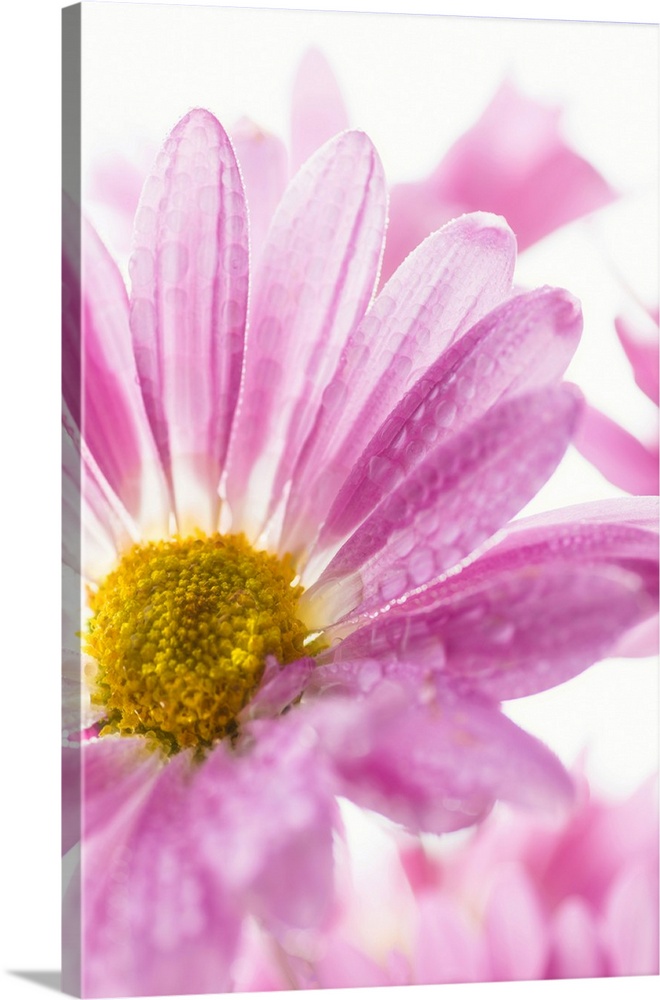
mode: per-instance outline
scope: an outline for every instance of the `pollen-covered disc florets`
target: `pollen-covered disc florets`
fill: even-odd
[[[133,546],[90,598],[92,613],[84,646],[99,664],[93,700],[107,709],[104,732],[153,735],[170,750],[206,746],[235,730],[235,718],[257,689],[269,654],[285,665],[305,654],[303,644],[308,630],[295,614],[302,587],[292,585],[294,570],[289,560],[253,550],[242,535],[215,535],[208,537],[187,537]]]

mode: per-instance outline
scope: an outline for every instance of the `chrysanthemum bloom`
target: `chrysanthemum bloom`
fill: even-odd
[[[235,987],[234,961],[250,925],[262,929],[283,964],[334,919],[333,840],[341,830],[337,796],[378,811],[413,830],[448,831],[475,823],[500,798],[531,806],[557,807],[571,800],[572,782],[552,753],[505,718],[498,702],[556,685],[606,654],[621,634],[652,613],[658,588],[654,501],[616,501],[508,523],[554,470],[575,428],[580,394],[559,381],[580,337],[580,307],[566,291],[549,288],[513,294],[515,240],[503,219],[480,214],[461,217],[428,238],[405,262],[374,301],[386,215],[386,187],[378,157],[364,133],[346,131],[321,149],[291,182],[273,220],[256,274],[250,275],[247,208],[232,145],[212,114],[195,109],[171,133],[145,185],[135,222],[131,296],[96,235],[84,228],[82,255],[82,347],[77,357],[76,317],[65,313],[65,505],[75,507],[75,479],[82,463],[83,575],[88,586],[82,689],[67,667],[65,709],[73,705],[64,774],[82,765],[82,823],[64,827],[68,845],[82,837],[80,870],[68,898],[82,900],[83,991],[90,996],[218,991]],[[80,294],[75,265],[65,259],[66,303]],[[76,572],[75,529],[69,561]]]
[[[657,777],[646,782],[627,799],[610,801],[590,792],[585,778],[578,776],[576,802],[563,818],[555,819],[505,808],[492,814],[459,845],[427,837],[423,847],[418,839],[396,832],[374,830],[380,848],[378,860],[367,873],[347,871],[343,914],[317,950],[296,966],[304,987],[359,986],[658,975],[658,818]],[[255,934],[245,959],[244,988],[287,987],[281,971]],[[396,919],[387,921],[395,906]]]

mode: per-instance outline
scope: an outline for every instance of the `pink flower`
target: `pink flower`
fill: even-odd
[[[498,702],[560,684],[609,652],[620,636],[653,613],[657,592],[656,504],[653,499],[606,502],[510,522],[555,469],[575,429],[581,401],[576,389],[559,381],[580,337],[581,310],[567,291],[549,288],[513,294],[515,240],[504,220],[488,214],[463,215],[432,235],[405,261],[375,300],[386,213],[386,184],[376,152],[364,133],[343,132],[310,159],[284,192],[253,275],[250,265],[247,206],[232,143],[211,113],[195,109],[172,130],[145,185],[135,219],[130,298],[112,260],[90,227],[83,228],[81,275],[76,268],[76,231],[65,226],[65,434],[65,558],[73,592],[80,590],[76,508],[82,503],[82,567],[88,595],[83,682],[75,677],[78,617],[66,604],[70,657],[65,659],[66,775],[82,792],[82,816],[64,817],[67,845],[81,837],[81,863],[67,898],[72,914],[82,899],[82,986],[87,996],[223,991],[240,984],[239,959],[252,934],[265,935],[284,964],[332,924],[336,905],[332,842],[341,834],[338,795],[416,830],[443,832],[474,824],[500,799],[550,810],[570,803],[573,783],[551,752],[504,717]],[[74,954],[67,973],[75,986]]]
[[[379,917],[369,912],[368,896],[348,896],[344,914],[308,966],[305,986],[337,986],[337,967],[346,985],[415,984],[658,975],[658,823],[657,780],[649,781],[625,801],[611,802],[591,796],[585,779],[579,779],[579,794],[571,811],[559,821],[511,810],[497,813],[485,820],[463,844],[446,847],[440,842],[422,847],[418,840],[395,834],[401,846],[398,858],[391,850],[377,880],[396,883],[401,903],[398,937],[391,936],[389,952],[375,948],[364,928]],[[258,988],[259,972],[256,968],[251,988]],[[355,913],[360,909],[362,932],[356,924]],[[402,877],[408,881],[409,891],[402,887]]]

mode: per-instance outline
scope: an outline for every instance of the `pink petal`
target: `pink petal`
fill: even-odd
[[[238,943],[240,923],[233,899],[194,847],[195,827],[190,818],[194,784],[190,784],[191,762],[185,753],[170,759],[155,778],[151,777],[137,807],[130,801],[130,816],[119,794],[128,779],[135,787],[144,775],[134,769],[118,788],[100,786],[102,777],[112,781],[114,771],[121,775],[121,765],[128,762],[128,751],[117,753],[123,740],[104,737],[102,741],[116,744],[103,764],[91,776],[85,794],[94,794],[93,811],[113,803],[117,809],[104,812],[83,846],[84,995],[91,996],[159,995],[163,993],[222,992],[230,987],[230,965]]]
[[[634,860],[622,871],[612,888],[607,904],[603,925],[603,937],[608,954],[611,976],[657,976],[659,971],[658,946],[659,937],[658,916],[658,864],[657,855],[650,866],[635,864]]]
[[[264,717],[276,718],[302,694],[315,666],[315,662],[312,658],[301,659],[285,665],[279,664],[274,657],[269,657],[259,688],[242,713],[242,718],[249,719]]]
[[[438,892],[433,895],[424,895],[419,901],[419,927],[415,951],[415,983],[420,984],[486,982],[493,979],[484,945],[484,940],[476,927],[470,926],[460,905],[456,901]]]
[[[610,653],[617,639],[629,628],[653,612],[657,602],[657,570],[644,563],[638,573],[614,565],[586,566],[577,561],[553,562],[551,558],[519,561],[514,557],[496,569],[490,567],[476,577],[482,559],[474,563],[475,576],[466,570],[443,584],[432,586],[422,597],[430,602],[434,594],[439,604],[414,612],[414,597],[407,613],[400,608],[350,634],[332,653],[336,660],[386,656],[412,659],[443,676],[452,677],[499,700],[525,696],[560,684]]]
[[[657,613],[625,634],[610,654],[614,657],[638,657],[657,656],[660,649],[660,621]]]
[[[495,883],[490,893],[484,916],[484,922],[494,981],[532,980],[545,978],[545,971],[548,954],[548,937],[546,921],[532,883],[521,870],[511,866],[495,873]]]
[[[586,406],[582,425],[575,439],[575,445],[583,456],[590,462],[613,484],[633,494],[640,495],[657,494],[659,489],[659,462],[658,449],[647,447],[614,421],[592,406]]]
[[[572,896],[560,904],[552,917],[550,930],[551,950],[547,977],[555,979],[597,978],[607,975],[607,968],[604,958],[594,915],[584,901],[578,896]]]
[[[588,788],[582,787],[582,798],[569,821],[558,830],[529,829],[526,844],[522,844],[515,850],[534,877],[549,907],[555,908],[563,900],[578,896],[596,913],[602,913],[612,886],[631,858],[648,865],[657,857],[658,823],[657,778],[645,783],[628,798],[610,803],[589,794]]]
[[[471,426],[435,449],[388,495],[336,555],[318,581],[306,594],[306,601],[317,602],[328,617],[322,622],[323,627],[352,611],[357,616],[377,609],[435,578],[469,554],[528,502],[554,471],[573,434],[581,398],[570,386],[550,388],[501,402]],[[358,607],[350,598],[357,588],[360,595]],[[358,579],[348,585],[342,582],[351,574]],[[413,442],[415,428],[407,436]]]
[[[293,85],[291,116],[291,134],[292,168],[296,170],[319,148],[329,139],[349,126],[348,116],[338,83],[327,61],[320,50],[313,48],[307,50],[300,62]]]
[[[657,321],[653,331],[648,333],[639,329],[632,323],[624,317],[618,317],[615,321],[616,332],[633,369],[635,380],[640,389],[658,406],[660,402],[659,371],[660,363],[660,339]]]
[[[234,898],[244,898],[254,913],[277,934],[291,927],[308,928],[322,924],[329,915],[333,887],[332,830],[339,820],[329,775],[312,732],[295,711],[282,720],[252,722],[249,734],[257,741],[245,752],[233,757],[221,743],[198,772],[193,792],[198,855],[228,886]]]
[[[240,383],[248,283],[248,248],[247,215],[240,172],[228,137],[211,113],[198,109],[189,113],[172,131],[143,190],[135,225],[135,249],[129,264],[132,281],[130,321],[142,393],[161,458],[170,481],[179,530],[216,530],[219,505],[217,490],[225,458]]]
[[[62,447],[63,562],[76,573],[82,572],[87,580],[99,580],[110,570],[118,555],[138,539],[138,530],[105,479],[65,408],[63,414]],[[75,599],[78,606],[80,598],[80,592]]]
[[[80,761],[83,798],[83,835],[86,841],[105,832],[109,817],[126,822],[139,811],[157,783],[165,765],[164,758],[147,746],[145,739],[141,737],[105,737],[83,743],[80,752]]]
[[[325,949],[321,957],[315,960],[310,983],[305,988],[340,989],[363,987],[376,987],[393,985],[386,970],[367,955],[356,948],[354,944],[337,935],[325,942]]]
[[[415,686],[384,682],[365,699],[348,699],[330,694],[312,704],[308,710],[337,774],[338,792],[363,807],[374,810],[414,830],[443,832],[471,825],[488,812],[498,797],[538,808],[564,808],[572,796],[572,783],[558,760],[541,744],[516,727],[486,700],[459,695],[449,687],[439,688],[427,702],[415,698]]]
[[[274,135],[264,132],[249,120],[244,118],[239,121],[231,131],[231,138],[240,167],[249,208],[249,222],[251,266],[253,270],[260,259],[267,232],[286,186],[288,175],[287,151],[281,140]]]
[[[93,229],[66,198],[63,219],[63,392],[65,405],[108,483],[133,517],[146,523],[155,520],[161,526],[167,523],[168,506],[158,458],[137,383],[128,320],[128,301],[125,286],[118,269]]]
[[[522,535],[529,541],[550,539],[557,530],[563,533],[561,547],[565,549],[569,545],[568,538],[584,538],[585,542],[592,538],[594,550],[605,542],[608,553],[616,553],[620,545],[624,546],[623,551],[628,552],[627,545],[630,540],[641,540],[639,536],[627,532],[624,526],[633,526],[643,531],[651,531],[657,535],[660,528],[659,517],[659,502],[657,494],[649,496],[609,498],[563,507],[513,521],[508,527],[503,541],[498,544],[498,552],[518,545],[518,536]]]
[[[563,373],[577,345],[582,326],[579,304],[564,290],[546,288],[513,297],[493,310],[434,363],[390,414],[364,450],[335,499],[318,542],[319,547],[331,545],[349,533],[430,449],[456,434],[483,414],[501,397],[553,382]]]
[[[408,252],[433,229],[445,222],[450,213],[483,210],[503,215],[516,234],[521,251],[558,227],[610,203],[616,195],[593,167],[565,144],[559,128],[559,110],[544,107],[519,92],[510,81],[505,81],[476,124],[459,138],[427,180],[393,189],[392,195],[390,233],[384,261],[384,276],[388,276]]]
[[[252,296],[245,371],[238,418],[232,441],[226,490],[232,513],[232,529],[256,534],[287,484],[309,426],[313,423],[326,386],[351,330],[363,314],[373,292],[378,267],[385,216],[385,184],[381,166],[373,146],[363,133],[348,131],[326,145],[290,183],[270,230]]]
[[[333,499],[366,445],[385,418],[443,351],[467,332],[469,328],[509,294],[515,258],[515,244],[511,233],[500,218],[478,214],[456,220],[429,238],[403,264],[384,289],[349,340],[338,367],[324,393],[321,409],[294,471],[294,480],[285,520],[283,545],[292,551],[307,547],[326,517]]]

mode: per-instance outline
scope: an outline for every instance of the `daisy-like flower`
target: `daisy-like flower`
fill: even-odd
[[[341,832],[339,795],[417,831],[442,832],[473,824],[500,798],[528,806],[555,808],[570,802],[573,783],[552,753],[505,718],[499,702],[556,685],[608,653],[619,636],[653,613],[657,590],[656,518],[652,499],[607,502],[510,522],[552,473],[573,434],[581,404],[579,392],[559,381],[580,337],[578,302],[560,288],[514,293],[515,239],[503,219],[487,214],[464,215],[432,235],[408,257],[375,299],[386,218],[386,187],[380,162],[366,135],[345,131],[319,150],[289,184],[270,227],[256,274],[250,275],[247,205],[232,144],[212,114],[195,109],[174,127],[145,185],[135,220],[130,299],[117,269],[95,234],[85,225],[78,275],[75,232],[65,231],[65,509],[73,515],[64,550],[73,591],[81,565],[87,599],[81,683],[75,637],[81,624],[67,606],[65,794],[73,803],[64,823],[66,847],[81,839],[80,865],[69,889],[70,929],[81,905],[82,970],[75,969],[76,933],[65,976],[88,996],[224,991],[236,987],[236,960],[252,925],[265,932],[288,980],[295,985],[295,956],[334,920],[333,843]],[[82,502],[82,564],[74,523]]]

